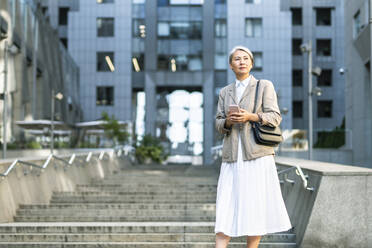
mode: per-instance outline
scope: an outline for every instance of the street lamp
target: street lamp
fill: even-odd
[[[54,89],[55,88],[52,88],[51,99],[51,154],[53,154],[54,146],[54,123],[55,105],[55,100],[62,100],[63,98],[63,94],[59,92],[56,95]]]
[[[313,74],[317,76],[321,76],[321,68],[317,67],[313,68],[312,63],[312,42],[310,39],[308,43],[301,44],[300,48],[302,52],[303,53],[307,53],[308,55],[308,109],[309,109],[308,113],[309,123],[308,138],[309,154],[308,152],[309,160],[312,160],[312,156],[313,134],[313,119],[312,100],[312,96],[315,95],[319,96],[323,93],[319,87],[314,87],[313,89],[312,82],[312,78]]]

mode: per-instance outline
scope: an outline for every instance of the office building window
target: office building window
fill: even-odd
[[[159,54],[157,60],[158,69],[161,70],[166,70],[174,72],[179,71],[197,71],[202,70],[202,56],[200,55],[167,55]]]
[[[62,43],[67,50],[68,47],[68,42],[67,38],[60,38],[61,43]]]
[[[132,0],[132,3],[135,4],[145,4],[146,0]]]
[[[227,62],[228,64],[226,57],[227,59],[227,55],[225,54],[215,54],[215,69],[218,70],[226,70],[227,68]]]
[[[97,52],[97,71],[104,72],[109,71],[113,72],[115,70],[114,63],[114,52]]]
[[[132,36],[135,37],[145,38],[146,34],[145,21],[144,19],[132,19]]]
[[[303,83],[303,71],[301,70],[292,70],[292,85],[295,87],[302,87]]]
[[[95,1],[99,4],[114,3],[114,0],[97,0]]]
[[[100,37],[110,37],[114,36],[114,18],[97,18],[97,36]]]
[[[259,71],[261,71],[263,68],[263,57],[262,52],[253,52],[254,60],[254,64],[252,70]]]
[[[329,39],[317,39],[316,42],[316,52],[317,56],[331,56],[331,40]]]
[[[261,0],[246,0],[246,3],[251,4],[260,4],[261,2]]]
[[[68,14],[69,8],[64,7],[60,7],[59,10],[59,17],[58,15],[59,24],[60,26],[64,26],[68,24]]]
[[[114,87],[112,86],[99,86],[97,87],[96,88],[96,105],[101,106],[114,105]]]
[[[132,70],[137,72],[145,70],[144,69],[144,53],[140,53],[136,54],[133,54],[132,57]]]
[[[292,55],[302,55],[302,53],[300,47],[302,43],[302,39],[292,39]]]
[[[246,18],[246,36],[251,37],[261,37],[262,35],[262,18]]]
[[[44,16],[48,11],[48,7],[42,7],[42,12]]]
[[[204,1],[205,0],[169,0],[169,4],[172,5],[202,5]]]
[[[331,24],[331,8],[316,8],[316,25],[319,26],[330,26]]]
[[[202,37],[202,23],[200,22],[159,22],[158,25],[158,36],[159,38],[180,39],[201,39]]]
[[[226,4],[226,0],[215,0],[215,4]]]
[[[325,86],[327,87],[332,86],[332,70],[326,69],[324,70],[322,70],[321,74],[318,78],[317,76],[317,85],[320,86]]]
[[[332,118],[332,101],[330,100],[318,100],[317,104],[317,108],[318,118]]]
[[[355,39],[358,35],[362,29],[361,20],[360,10],[359,9],[355,15],[354,14],[353,23],[353,38]]]
[[[215,22],[215,37],[226,37],[227,33],[227,28],[226,19],[216,19]]]
[[[202,5],[204,1],[205,0],[157,0],[157,6],[161,6],[178,5]]]
[[[292,117],[295,118],[303,118],[303,102],[301,101],[293,101],[292,104],[292,108],[293,110],[292,115],[293,113]]]
[[[295,26],[301,26],[302,24],[302,8],[291,8],[292,16],[292,25]]]

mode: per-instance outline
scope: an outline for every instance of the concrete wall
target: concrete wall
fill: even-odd
[[[368,22],[368,0],[355,0],[353,1],[345,1],[344,5],[345,15],[345,73],[344,75],[346,79],[345,96],[346,120],[346,128],[352,129],[352,136],[346,137],[348,143],[352,144],[353,150],[353,164],[372,168],[372,123],[371,100],[372,92],[369,68],[366,66],[370,56],[370,41],[366,42],[364,46],[358,51],[356,46],[358,37],[353,38],[354,17],[359,10],[361,14],[361,24],[366,28],[358,35],[360,36],[369,29]]]
[[[313,149],[313,160],[316,161],[328,162],[332,163],[345,164],[353,164],[353,154],[352,150],[348,149]],[[281,150],[283,151],[278,151],[277,154],[279,156],[295,158],[308,159],[308,151],[306,150]]]
[[[1,223],[14,221],[12,220],[20,204],[44,204],[48,203],[54,191],[73,191],[76,185],[89,183],[94,178],[103,178],[119,169],[119,160],[115,157],[108,158],[107,154],[104,160],[99,161],[97,152],[87,164],[84,160],[88,154],[81,153],[75,160],[72,166],[65,167],[65,164],[57,160],[52,160],[48,167],[41,173],[39,169],[35,168],[30,170],[28,166],[17,164],[7,177],[0,179],[0,200],[1,204],[0,219]],[[13,161],[11,158],[0,162],[0,173],[4,173]],[[26,161],[42,165],[47,157],[38,157],[40,158],[28,159]],[[65,156],[60,156],[66,159],[69,158]]]
[[[366,168],[298,159],[281,157],[276,157],[276,163],[279,169],[285,169],[296,165],[302,168],[304,174],[308,175],[308,187],[314,187],[315,191],[304,190],[303,183],[293,170],[288,174],[288,178],[295,181],[293,185],[287,182],[282,183],[282,192],[289,215],[296,234],[296,242],[298,246],[303,248],[318,247],[326,248],[330,247],[335,248],[348,248],[352,247],[367,248],[372,246],[372,220],[371,216],[372,208],[372,170]],[[281,175],[279,179],[284,180],[284,175]]]

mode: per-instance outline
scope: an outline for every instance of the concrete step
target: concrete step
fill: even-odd
[[[15,217],[15,223],[0,224],[0,248],[5,247],[10,248],[14,247],[25,248],[29,247],[68,248],[94,248],[98,247],[145,248],[214,248],[214,228],[217,181],[217,172],[210,168],[201,170],[188,166],[174,167],[154,166],[144,166],[137,167],[133,166],[103,180],[93,180],[91,184],[77,185],[75,192],[54,192],[51,198],[50,204],[43,204],[21,205]],[[264,235],[259,247],[282,248],[296,248],[295,235],[291,231],[277,234]],[[245,237],[231,239],[229,248],[245,247]]]
[[[53,197],[78,196],[95,196],[99,197],[104,196],[137,196],[142,197],[163,196],[169,198],[185,197],[190,196],[196,196],[200,197],[211,196],[216,197],[216,192],[197,192],[189,191],[173,193],[169,192],[136,192],[114,191],[108,191],[104,192],[94,191],[83,191],[79,192],[57,192],[53,193]]]
[[[65,204],[62,203],[58,204],[40,204],[20,205],[20,210],[33,209],[37,209],[44,210],[42,209],[55,210],[60,210],[65,209],[74,210],[95,210],[99,209],[114,210],[118,209],[147,210],[153,210],[157,209],[162,210],[169,210],[173,209],[178,210],[202,210],[215,211],[215,207],[216,207],[215,203],[185,203],[181,204],[175,203],[159,203],[161,204],[151,203],[144,204],[134,203],[129,204],[123,203],[114,204],[98,203],[85,203],[81,204],[77,203]]]
[[[146,178],[146,179],[139,181],[128,181],[127,179],[113,180],[106,180],[94,181],[90,184],[93,186],[112,185],[121,185],[121,187],[137,186],[140,187],[165,187],[171,185],[178,188],[183,188],[194,185],[209,187],[213,186],[217,188],[217,181],[205,182],[202,181],[192,182],[190,180],[186,180],[183,182],[175,182],[167,181],[165,178],[164,180],[159,182],[154,180],[151,178]]]
[[[115,233],[105,234],[94,234],[76,233],[72,234],[56,233],[40,234],[18,233],[16,234],[0,234],[0,238],[1,242],[214,242],[216,236],[212,233],[152,233],[148,234],[140,233],[123,233],[119,234]],[[261,241],[262,242],[282,243],[295,242],[295,234],[271,234],[263,237]],[[243,237],[232,238],[232,242],[245,242],[246,238]]]
[[[174,217],[179,216],[179,217],[191,215],[192,216],[215,216],[215,210],[197,210],[193,209],[189,210],[176,210],[172,209],[168,210],[136,210],[134,209],[130,210],[124,209],[116,210],[118,209],[108,211],[107,209],[91,210],[82,209],[72,211],[69,209],[25,209],[27,210],[21,209],[17,211],[17,217],[26,216],[59,216],[82,217],[88,217],[103,216],[107,217],[124,216],[136,216],[140,215],[144,217],[165,216],[169,215]]]
[[[169,184],[156,184],[153,182],[141,183],[137,182],[127,183],[122,183],[114,184],[109,181],[106,183],[102,183],[102,181],[99,181],[101,182],[97,184],[93,183],[89,184],[84,184],[76,185],[77,188],[112,188],[117,189],[115,188],[130,189],[148,188],[155,189],[173,189],[171,190],[180,189],[205,189],[207,188],[214,189],[217,187],[217,183],[207,184],[189,184],[191,183],[183,184],[174,184],[172,188],[168,188]]]
[[[83,197],[79,196],[59,197],[53,196],[50,202],[51,204],[58,203],[111,203],[109,204],[116,203],[143,203],[141,204],[148,203],[188,203],[215,203],[216,196],[211,196],[205,197],[191,196],[185,197],[187,196],[181,196],[169,198],[165,196],[147,196],[143,197],[139,196],[104,196],[100,197],[90,196],[85,196]]]
[[[216,188],[207,187],[193,188],[181,188],[177,189],[171,188],[150,188],[133,187],[129,188],[107,187],[109,188],[97,187],[94,186],[90,187],[77,187],[76,191],[74,192],[89,192],[95,193],[93,192],[100,193],[98,192],[119,193],[140,193],[147,194],[151,193],[156,194],[164,193],[175,194],[179,194],[195,192],[204,193],[216,193]]]
[[[27,223],[17,222],[12,223],[0,224],[0,233],[185,233],[214,233],[214,222],[88,222],[84,223],[74,222],[52,222],[54,223],[41,222]]]
[[[110,248],[174,248],[214,248],[215,246],[214,242],[135,242],[131,243],[123,242],[76,242],[67,243],[51,242],[40,243],[32,242],[34,243],[26,242],[15,242],[11,243],[7,242],[0,242],[0,248],[20,248],[27,247],[34,248],[32,247],[39,248],[47,247],[50,248],[103,248],[101,247]],[[258,246],[261,248],[295,248],[297,244],[293,243],[262,243]],[[229,244],[229,248],[240,248],[245,247],[245,242],[232,242]]]
[[[135,222],[152,222],[156,221],[167,222],[193,222],[206,221],[208,222],[215,221],[215,216],[213,215],[205,216],[207,215],[201,216],[193,216],[189,215],[183,216],[171,216],[167,215],[161,216],[160,215],[154,216],[140,216],[135,216],[75,216],[15,216],[13,221],[20,222],[128,222],[126,221]]]

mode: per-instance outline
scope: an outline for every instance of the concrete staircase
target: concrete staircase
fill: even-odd
[[[54,192],[49,205],[22,205],[17,212],[14,223],[0,224],[0,247],[36,247],[61,248],[126,247],[131,248],[138,247],[165,248],[169,247],[208,248],[214,247],[214,237],[215,204],[217,181],[217,172],[212,168],[185,166],[134,166],[127,167],[120,172],[103,180],[96,180],[88,185],[77,185],[75,192]],[[292,232],[264,236],[259,247],[296,247],[295,236]],[[229,247],[245,247],[245,238],[232,238]]]

